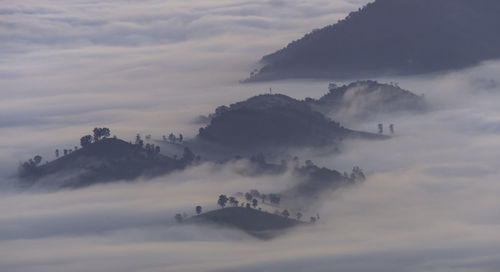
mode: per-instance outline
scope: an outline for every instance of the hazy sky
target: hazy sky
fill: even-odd
[[[347,142],[340,157],[303,149],[299,154],[304,159],[312,159],[320,165],[346,172],[358,164],[368,175],[368,180],[362,185],[337,192],[317,209],[322,218],[315,227],[295,230],[273,241],[258,241],[237,231],[176,226],[172,216],[178,212],[194,213],[195,204],[214,209],[218,194],[249,190],[275,191],[286,187],[290,177],[243,178],[234,172],[234,164],[221,169],[208,164],[147,182],[107,184],[73,191],[45,192],[41,191],[13,192],[9,187],[18,162],[39,153],[51,161],[54,148],[69,148],[78,144],[78,139],[96,126],[107,126],[120,137],[131,138],[138,132],[156,137],[174,131],[193,137],[199,127],[191,122],[197,115],[209,113],[216,105],[226,104],[264,92],[270,87],[298,98],[317,97],[326,92],[328,81],[288,81],[247,85],[238,84],[251,70],[262,55],[270,53],[311,30],[333,23],[369,1],[294,1],[218,1],[202,0],[178,1],[9,0],[0,2],[0,180],[0,271],[26,272],[121,271],[321,271],[476,272],[497,271],[500,266],[500,185],[500,110],[498,106],[500,63],[492,62],[467,70],[429,76],[378,79],[385,82],[397,81],[401,87],[425,95],[432,105],[432,111],[426,114],[389,116],[363,123],[347,123],[352,128],[375,131],[377,122],[396,124],[396,137],[387,142]]]

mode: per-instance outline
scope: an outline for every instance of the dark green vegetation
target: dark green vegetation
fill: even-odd
[[[311,99],[306,99],[312,107],[326,114],[330,114],[334,116],[355,118],[362,119],[367,119],[381,113],[414,112],[423,112],[428,107],[424,98],[393,84],[382,84],[375,81],[366,80],[368,81],[359,81],[338,87],[333,84],[330,85],[329,92],[317,100]]]
[[[199,130],[198,139],[203,141],[222,145],[243,151],[250,150],[255,153],[281,148],[300,147],[319,147],[338,143],[345,139],[359,138],[364,139],[385,139],[386,137],[369,133],[355,131],[344,128],[338,123],[329,119],[319,112],[313,110],[307,102],[297,100],[282,94],[267,94],[253,97],[245,101],[233,104],[228,107],[224,106],[217,108],[211,119],[210,124]]]
[[[253,71],[248,81],[258,81],[300,77],[307,78],[346,78],[375,76],[385,74],[417,74],[462,68],[477,64],[481,61],[500,57],[500,37],[497,32],[500,27],[500,1],[494,0],[376,0],[348,16],[336,24],[311,32],[300,39],[292,42],[282,49],[262,58],[263,68]]]
[[[93,142],[87,142],[87,136],[83,136],[82,147],[71,151],[51,162],[41,165],[37,164],[25,163],[20,166],[19,175],[23,180],[25,184],[35,184],[38,182],[48,183],[44,185],[50,185],[60,187],[81,187],[99,183],[121,180],[132,180],[142,176],[149,178],[164,174],[187,167],[193,160],[194,156],[190,150],[186,148],[183,159],[175,159],[162,155],[159,148],[148,144],[144,146],[141,141],[136,144],[129,143],[119,139],[113,138],[103,138],[99,137],[95,138]]]
[[[236,207],[228,207],[207,212],[197,216],[195,216],[186,222],[201,223],[213,223],[230,227],[235,227],[259,238],[266,239],[272,238],[280,233],[284,230],[297,226],[308,224],[306,223],[280,215],[265,212],[250,208]]]

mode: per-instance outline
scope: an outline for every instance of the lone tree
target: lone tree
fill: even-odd
[[[231,196],[230,198],[229,196],[229,204],[232,204],[230,205],[235,206],[236,201],[235,197]]]
[[[82,137],[81,136],[80,143],[82,147],[82,148],[91,144],[92,142],[92,137],[91,135],[87,135]]]
[[[177,139],[175,135],[172,133],[168,136],[168,138],[171,143],[175,143]]]
[[[107,128],[94,128],[93,132],[94,136],[94,141],[96,142],[100,140],[101,138],[105,138],[110,136],[110,130]]]
[[[255,209],[256,208],[258,204],[258,200],[257,199],[253,199],[252,201],[252,205]]]
[[[183,135],[181,134],[180,133],[178,139],[181,144],[183,141]]]
[[[390,124],[389,129],[390,129],[390,133],[393,134],[394,134],[394,124]]]
[[[228,201],[229,200],[227,196],[225,195],[220,195],[218,200],[217,204],[223,208],[227,205],[226,204]]]
[[[303,216],[301,212],[299,212],[296,214],[297,220],[300,220],[302,217]]]
[[[198,215],[201,214],[202,210],[202,207],[200,206],[196,206],[195,211],[196,209],[196,212]]]
[[[136,137],[135,144],[141,146],[139,147],[143,147],[144,146],[144,142],[141,138],[140,134],[137,134]]]
[[[57,149],[56,148],[55,153],[56,158],[59,158],[60,152],[59,154],[59,149]]]
[[[281,216],[285,216],[283,217],[288,218],[290,216],[290,212],[289,214],[288,210],[285,209],[281,214],[283,215]]]
[[[33,159],[33,160],[35,164],[36,165],[40,164],[41,160],[42,162],[42,157],[40,155],[36,155]]]
[[[247,192],[246,194],[245,192],[245,198],[247,201],[251,201],[253,197],[251,193]]]
[[[379,123],[381,124],[378,124],[378,132],[379,134],[383,134],[383,124]]]
[[[316,221],[316,217],[310,217],[310,223],[315,223]]]

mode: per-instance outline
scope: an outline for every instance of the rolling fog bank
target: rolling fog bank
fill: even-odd
[[[0,95],[0,149],[0,270],[18,272],[135,271],[319,271],[432,271],[436,272],[461,271],[494,272],[500,265],[500,218],[499,181],[500,129],[499,87],[500,62],[489,62],[468,70],[416,77],[374,78],[381,82],[398,82],[400,87],[425,96],[431,105],[430,111],[421,115],[403,114],[384,116],[361,122],[345,121],[344,126],[376,133],[378,123],[395,124],[395,135],[391,140],[374,142],[346,141],[339,155],[313,150],[293,150],[304,161],[311,158],[318,165],[344,172],[359,164],[368,178],[363,184],[336,191],[313,208],[321,217],[317,224],[293,230],[271,241],[261,241],[236,230],[177,225],[174,221],[174,213],[185,212],[193,216],[195,205],[202,205],[204,210],[215,209],[218,195],[254,189],[269,192],[287,189],[294,177],[287,173],[279,176],[243,177],[235,173],[236,165],[216,167],[208,163],[148,181],[120,182],[74,190],[47,191],[42,188],[14,189],[17,164],[40,153],[46,161],[54,159],[54,150],[78,145],[78,139],[95,127],[107,126],[119,137],[130,140],[138,133],[151,135],[157,139],[170,132],[183,133],[187,138],[195,136],[200,125],[192,122],[198,115],[211,113],[218,105],[229,104],[271,90],[300,99],[320,96],[327,92],[328,81],[287,81],[241,85],[237,83],[251,68],[254,59],[313,29],[336,21],[368,1],[314,1],[305,4],[298,1],[176,1],[165,3],[150,1],[139,4],[126,1],[106,1],[95,6],[88,1],[55,4],[51,1],[8,2],[0,11],[1,19],[12,22],[10,27],[0,29],[0,37],[9,41],[0,45]]]

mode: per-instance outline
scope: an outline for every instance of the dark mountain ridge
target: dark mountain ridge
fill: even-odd
[[[262,58],[263,68],[253,72],[247,81],[260,81],[300,77],[305,78],[345,78],[379,76],[384,74],[393,75],[405,75],[420,74],[462,68],[477,64],[481,61],[500,58],[500,37],[497,33],[500,26],[500,2],[496,0],[377,0],[349,14],[346,18],[333,25],[311,32],[300,39],[292,42],[284,48]]]

